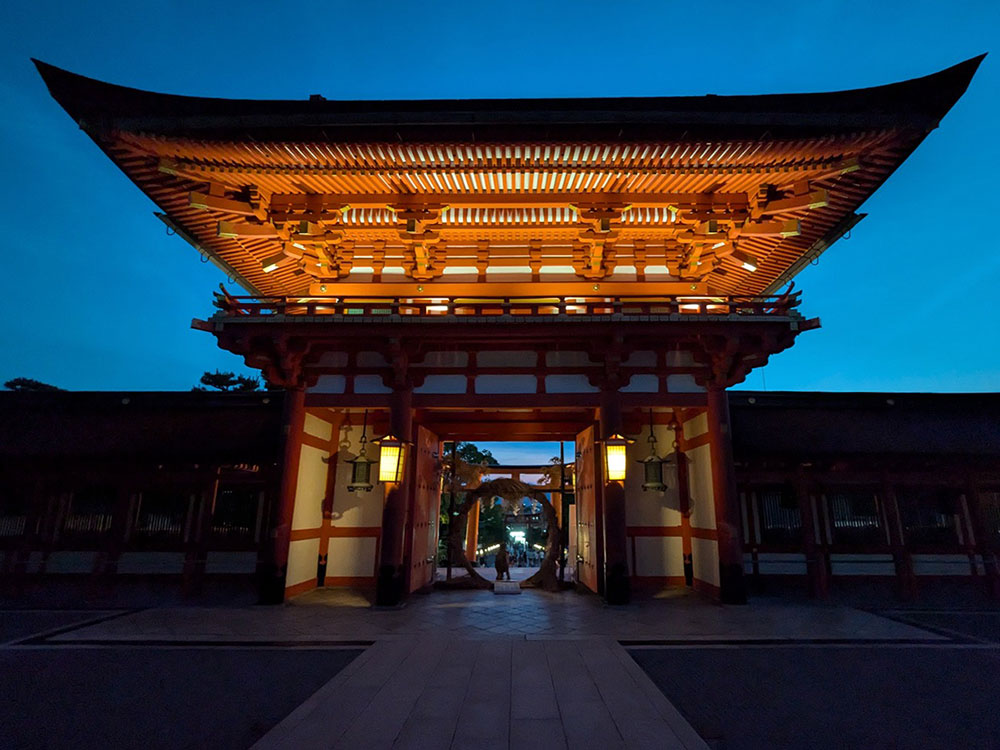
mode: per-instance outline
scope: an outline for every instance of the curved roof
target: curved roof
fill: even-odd
[[[527,137],[533,140],[611,134],[618,138],[674,137],[695,128],[700,134],[724,132],[732,137],[794,135],[901,126],[932,130],[965,91],[985,55],[980,55],[931,75],[881,86],[827,93],[724,96],[718,95],[669,97],[333,101],[314,96],[308,100],[256,100],[194,97],[150,92],[99,81],[33,60],[53,96],[81,126],[204,137],[214,134],[232,137],[234,131],[266,131],[270,137],[299,137],[306,131],[322,130],[338,139],[387,140],[504,139]]]
[[[859,220],[856,211],[921,142],[966,90],[983,55],[931,75],[878,87],[829,93],[740,96],[392,101],[246,100],[189,97],[148,92],[102,82],[34,61],[54,98],[163,213],[165,221],[251,291],[267,295],[418,296],[443,291],[444,271],[474,274],[514,267],[572,268],[581,290],[611,279],[617,268],[667,269],[670,281],[701,294],[772,294]],[[457,296],[524,296],[485,280]],[[358,277],[356,269],[383,269],[400,283],[376,285]],[[629,286],[641,295],[670,293],[662,276]],[[430,217],[415,230],[396,215],[401,206]],[[582,205],[612,218],[602,229],[576,211]],[[601,231],[616,235],[607,246]],[[737,261],[736,249],[753,262]]]

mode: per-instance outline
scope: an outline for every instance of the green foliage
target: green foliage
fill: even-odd
[[[18,377],[5,382],[4,387],[9,390],[14,391],[63,391],[61,388],[29,378],[22,377]]]
[[[494,544],[507,542],[507,535],[505,521],[505,510],[501,503],[483,501],[480,511],[479,544],[480,548],[490,546]]]
[[[200,384],[193,387],[193,391],[205,391],[211,389],[224,392],[252,392],[262,390],[259,378],[233,374],[233,372],[222,372],[217,370],[213,373],[206,371],[201,377]]]
[[[466,442],[458,442],[456,452],[458,458],[468,464],[474,464],[494,466],[499,465],[499,463],[489,450],[480,450],[474,443]]]

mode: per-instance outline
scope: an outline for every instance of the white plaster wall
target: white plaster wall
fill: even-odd
[[[895,565],[891,554],[830,554],[831,571],[834,576],[842,575],[891,576],[896,576]]]
[[[635,537],[635,563],[636,569],[633,574],[639,576],[661,577],[674,576],[680,577],[684,575],[683,564],[683,543],[681,537]]]
[[[691,513],[690,518],[692,526],[698,528],[715,529],[716,524],[711,466],[711,455],[710,446],[704,445],[686,451],[689,462],[688,466],[689,490]]]
[[[467,352],[461,351],[447,352],[449,351],[433,351],[427,353],[422,362],[410,364],[414,367],[449,367],[462,368],[467,367],[469,356]]]
[[[327,473],[328,467],[322,460],[329,454],[325,451],[304,444],[301,451],[291,529],[304,529],[320,527],[322,520],[322,502],[326,494]]]
[[[701,413],[695,417],[686,421],[683,425],[684,435],[688,441],[708,431],[708,422],[706,413]]]
[[[308,434],[324,440],[330,440],[332,436],[332,424],[312,414],[306,413],[304,423],[304,431]]]
[[[321,367],[329,367],[333,368],[346,367],[348,360],[348,354],[345,352],[324,352],[317,363]]]
[[[545,359],[546,363],[550,367],[597,367],[597,363],[591,361],[587,352],[581,351],[551,351],[546,353]]]
[[[317,575],[317,569],[319,549],[319,539],[293,540],[289,546],[289,556],[285,584],[287,588],[308,580],[315,580]]]
[[[336,537],[330,539],[329,545],[326,575],[340,577],[371,577],[375,575],[376,538],[372,537]]]
[[[206,573],[215,574],[251,574],[256,571],[257,563],[257,551],[208,551],[206,561]]]
[[[804,553],[759,553],[758,558],[758,567],[761,575],[805,575],[807,571],[806,560]]]
[[[626,500],[626,517],[628,526],[679,526],[681,522],[675,472],[664,466],[663,475],[668,487],[665,492],[643,491],[644,467],[637,462],[649,455],[648,428],[634,437],[636,442],[627,448],[628,469],[625,482]],[[665,425],[656,425],[654,431],[657,441],[656,447],[658,455],[662,457],[672,452],[673,431]]]
[[[379,352],[369,351],[366,351],[357,353],[356,362],[358,367],[385,367],[389,364],[384,355]]]
[[[948,576],[971,576],[971,568],[968,556],[960,554],[912,554],[912,562],[915,575]]]
[[[117,570],[119,574],[179,574],[183,571],[184,553],[180,552],[151,551],[143,552],[133,551],[122,553],[119,559]]]
[[[656,367],[656,352],[647,350],[632,351],[623,363],[624,367]]]
[[[372,466],[373,490],[353,493],[347,490],[351,475],[351,466],[346,462],[359,454],[362,427],[358,425],[341,428],[338,441],[340,446],[337,456],[336,473],[333,496],[332,513],[332,523],[336,526],[365,527],[379,527],[382,521],[382,503],[384,494],[383,485],[377,482],[377,463]],[[378,456],[378,447],[369,443],[368,456],[377,460]],[[367,436],[371,439],[372,435],[370,428]]]
[[[89,551],[55,551],[49,557],[46,563],[46,573],[88,574],[93,572],[96,560],[97,552]]]
[[[535,367],[537,364],[537,353],[533,351],[481,351],[477,353],[477,365],[481,367]]]
[[[666,353],[666,365],[672,367],[690,367],[696,365],[692,353],[689,351],[684,350],[682,351],[670,351]]]
[[[715,540],[706,539],[695,537],[692,541],[692,562],[694,578],[719,586],[719,567],[718,544]]]

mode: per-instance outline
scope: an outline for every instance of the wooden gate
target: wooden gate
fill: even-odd
[[[577,580],[593,592],[600,593],[600,585],[602,561],[601,548],[602,527],[598,493],[600,464],[596,459],[595,430],[592,425],[576,435],[576,526]]]
[[[437,456],[439,441],[435,434],[421,426],[418,430],[416,443],[414,500],[411,515],[409,590],[411,592],[433,583],[438,541],[438,525],[440,498],[440,487],[439,462]]]

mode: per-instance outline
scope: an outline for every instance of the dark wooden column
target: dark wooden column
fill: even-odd
[[[134,520],[135,505],[137,496],[128,482],[124,481],[115,486],[115,503],[112,516],[112,522],[99,554],[99,569],[102,585],[106,586],[110,584],[118,570],[119,561],[127,546]],[[131,484],[135,484],[134,479]]]
[[[682,447],[684,443],[683,426],[679,421],[675,421],[673,425],[677,478],[678,508],[681,518],[683,568],[686,587],[693,587],[694,583],[693,556],[693,536],[690,518],[691,510],[689,481],[688,460]]]
[[[795,487],[796,496],[800,510],[802,527],[802,540],[805,556],[810,595],[817,598],[826,599],[829,594],[829,585],[825,555],[816,536],[816,516],[809,484],[804,472],[800,469],[796,478]]]
[[[376,589],[376,604],[380,606],[396,606],[404,600],[407,588],[406,581],[405,540],[410,489],[413,479],[413,450],[411,445],[406,445],[400,460],[404,462],[401,481],[387,485],[383,513],[380,555]],[[390,415],[390,432],[402,440],[412,442],[412,389],[407,386],[395,388],[391,396]]]
[[[283,602],[290,541],[290,536],[301,453],[305,416],[305,391],[303,387],[286,390],[282,422],[283,441],[284,445],[280,488],[273,514],[271,553],[271,562],[261,582],[260,596],[261,602],[275,604]]]
[[[32,552],[41,549],[48,530],[46,521],[50,515],[51,496],[44,482],[37,473],[30,486],[29,502],[24,532],[21,542],[16,551],[13,568],[8,583],[7,591],[11,596],[20,597],[25,593],[28,566]]]
[[[622,482],[605,479],[603,486],[604,548],[604,595],[607,603],[618,605],[630,603],[631,593],[628,565],[628,548],[625,489]],[[602,437],[606,439],[622,430],[622,419],[617,391],[606,389],[602,391],[600,414]]]
[[[183,573],[183,593],[188,596],[196,596],[202,593],[206,574],[208,550],[211,534],[212,518],[221,480],[221,467],[217,467],[209,474],[203,467],[199,474],[203,477],[199,482],[200,488],[194,495],[194,514],[190,527],[190,534],[186,546]]]
[[[976,549],[983,562],[987,594],[994,599],[1000,599],[1000,571],[998,565],[996,544],[987,531],[987,526],[980,491],[976,482],[970,481],[966,487],[966,498],[975,540]]]
[[[743,572],[743,554],[740,529],[741,524],[738,494],[733,457],[727,392],[722,386],[710,385],[707,389],[707,413],[713,484],[714,504],[718,537],[720,598],[723,603],[745,604],[747,600]]]
[[[887,477],[883,475],[882,486],[882,494],[886,515],[886,520],[897,579],[897,594],[901,600],[910,601],[916,597],[916,578],[914,572],[911,555],[906,548],[903,526],[897,496],[894,488]]]

